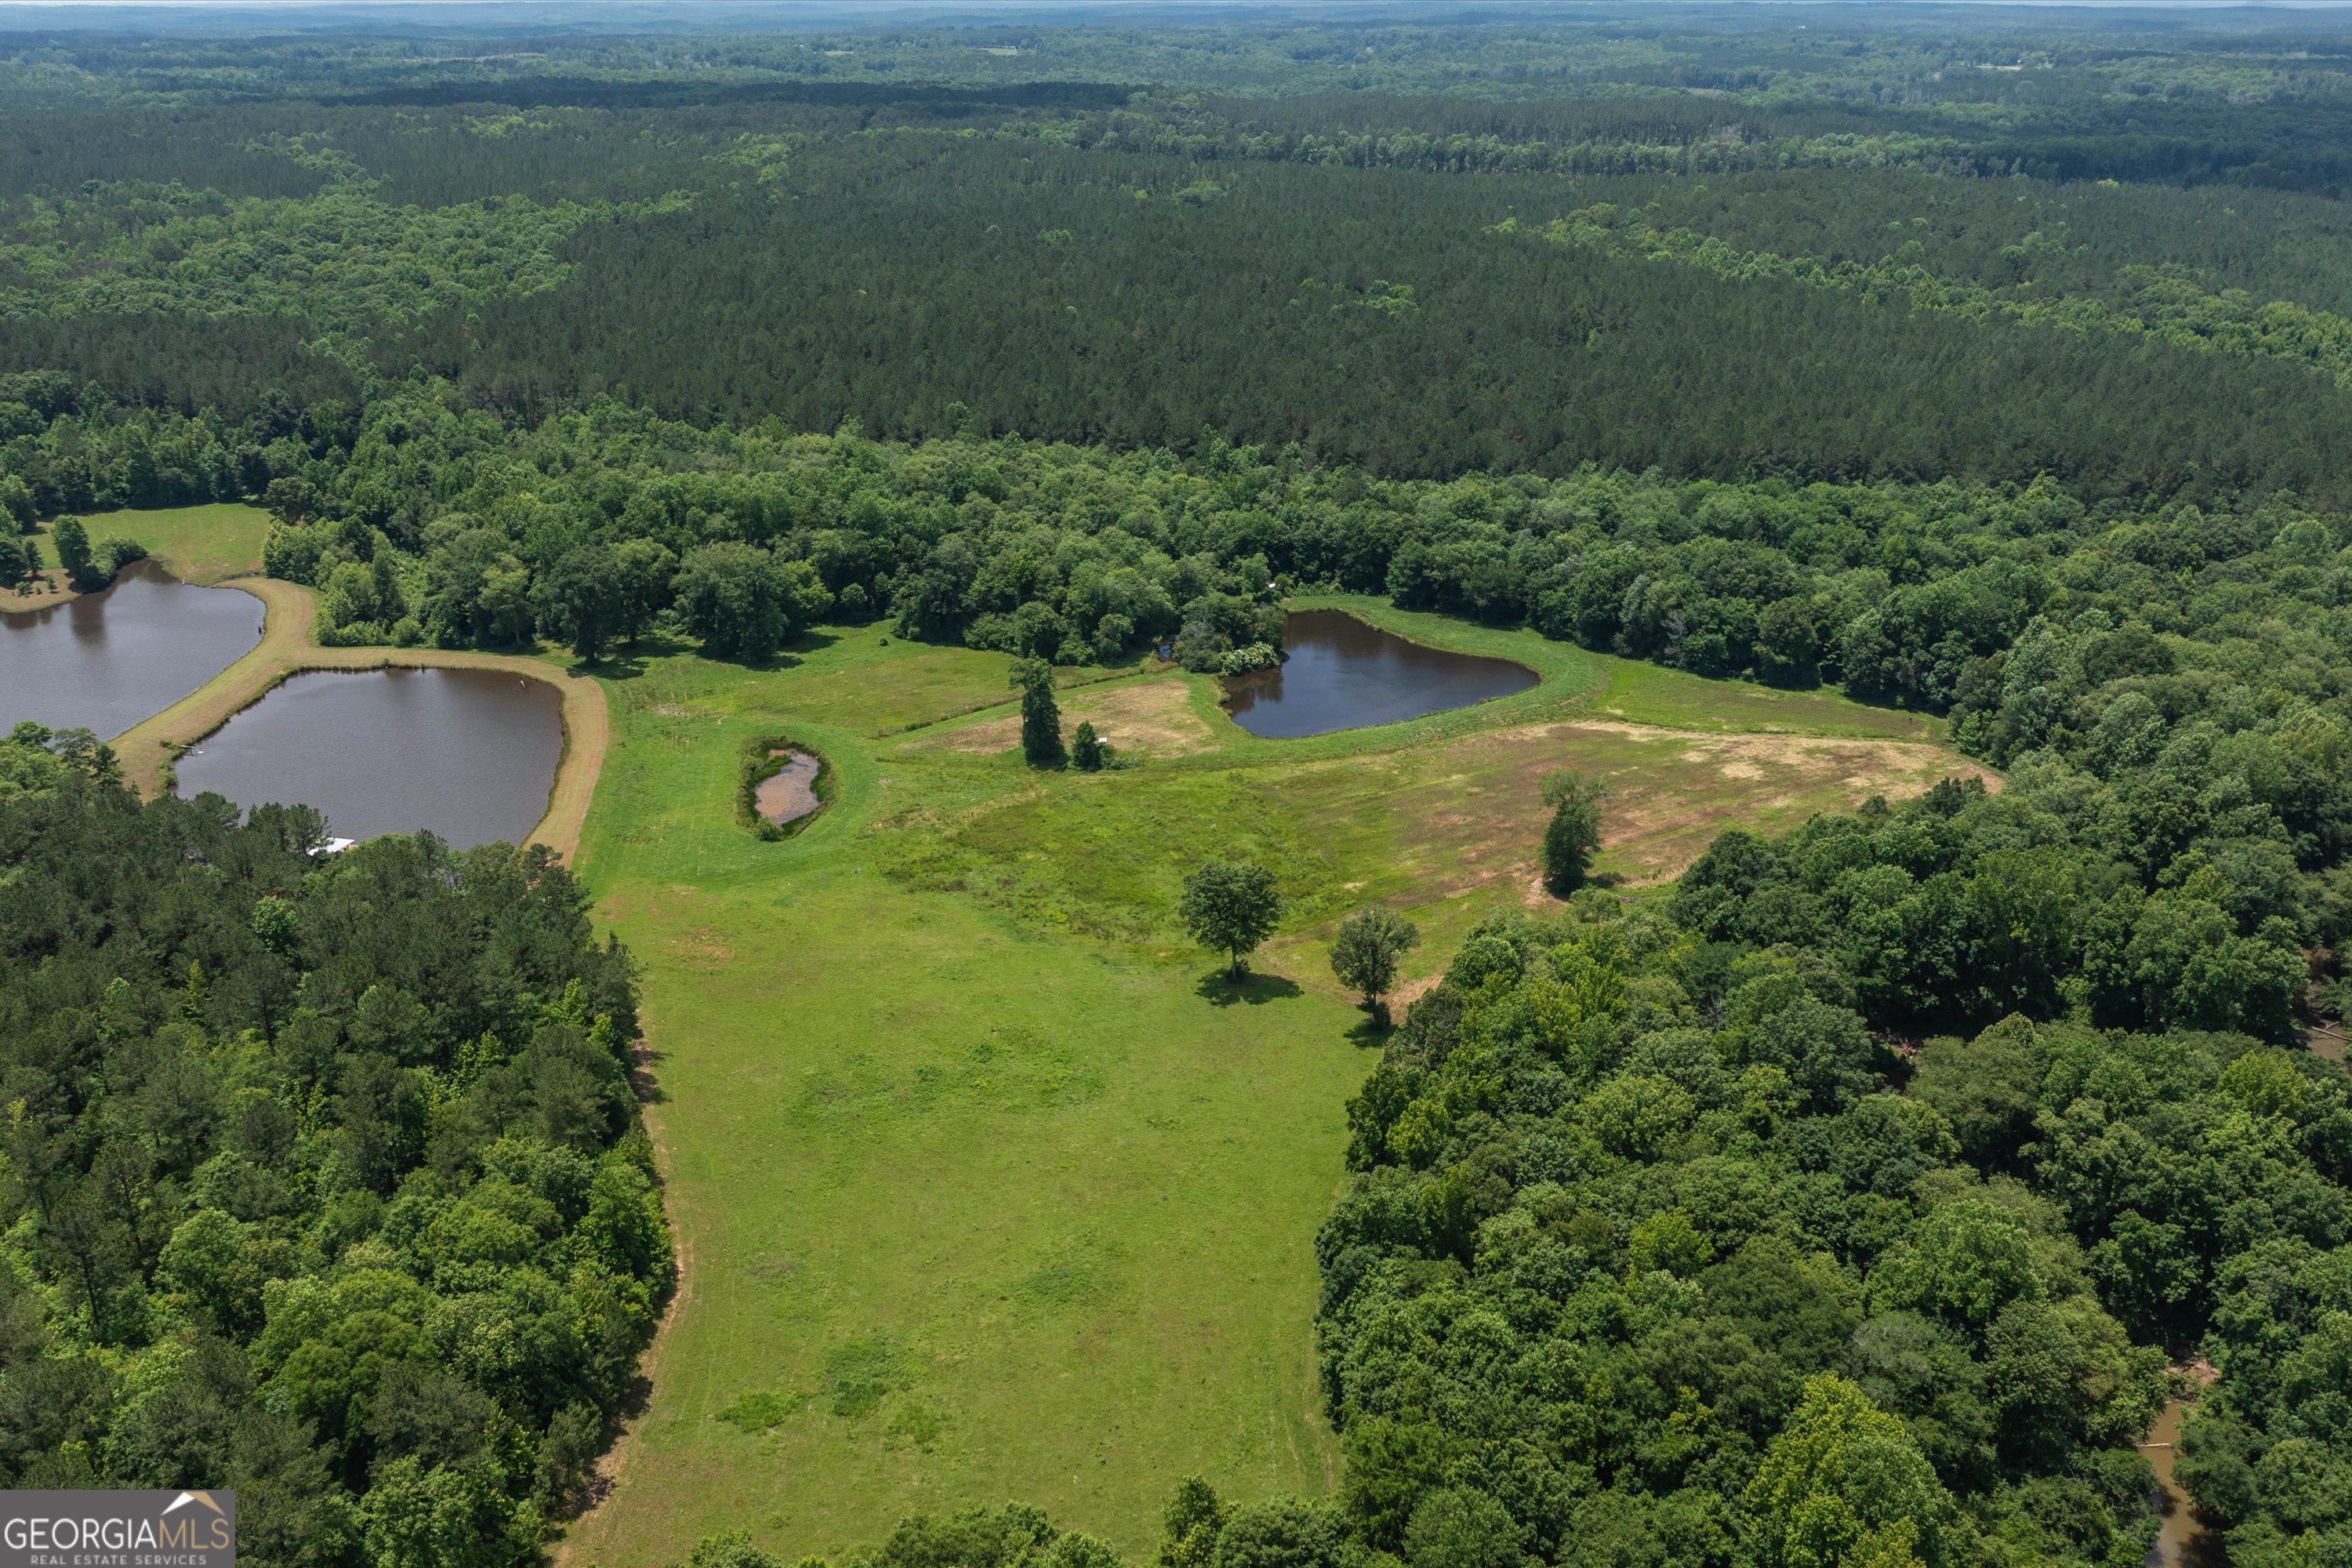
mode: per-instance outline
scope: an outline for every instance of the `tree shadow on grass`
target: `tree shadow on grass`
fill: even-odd
[[[641,1105],[667,1103],[668,1098],[659,1083],[658,1064],[667,1059],[665,1055],[641,1037],[633,1048],[629,1077],[632,1089]]]
[[[649,630],[635,644],[619,645],[608,649],[603,660],[594,663],[575,659],[570,668],[573,674],[600,676],[609,679],[628,680],[644,675],[655,658],[700,651],[700,645],[693,639],[665,636]],[[753,658],[733,655],[706,654],[712,661],[755,672],[772,673],[799,668],[805,657],[830,647],[841,640],[837,635],[821,630],[806,631],[772,654]]]
[[[1225,970],[1220,969],[1203,977],[1195,987],[1196,994],[1214,1005],[1227,1006],[1241,1003],[1255,1005],[1276,1000],[1292,999],[1305,994],[1297,984],[1281,976],[1245,972],[1238,982],[1232,980]]]
[[[647,652],[642,648],[629,651],[609,651],[600,659],[592,661],[575,657],[566,668],[566,673],[577,677],[595,677],[622,681],[636,679],[644,674],[648,663]]]
[[[602,660],[592,663],[576,658],[568,668],[571,674],[597,676],[608,679],[625,681],[643,677],[654,659],[690,651],[693,644],[648,630],[635,643],[616,645],[607,648]]]
[[[1625,885],[1628,880],[1627,875],[1620,871],[1597,871],[1589,873],[1575,887],[1563,889],[1548,880],[1542,884],[1544,893],[1550,898],[1563,903],[1573,898],[1576,893],[1589,888],[1605,890],[1613,889]]]
[[[739,655],[726,657],[720,660],[744,669],[764,673],[776,672],[798,668],[807,657],[835,646],[842,638],[831,633],[814,629],[803,633],[772,654],[758,658],[750,658]]]
[[[1359,1009],[1365,1015],[1346,1032],[1344,1037],[1359,1047],[1377,1049],[1385,1047],[1396,1028],[1392,1021],[1383,1021],[1371,1015],[1369,1009]]]
[[[719,656],[705,655],[713,662],[756,673],[777,673],[799,668],[803,661],[799,653],[785,648],[770,655],[754,658],[739,655]]]

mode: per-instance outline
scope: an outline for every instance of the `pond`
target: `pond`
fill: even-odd
[[[1286,615],[1284,634],[1288,658],[1280,667],[1224,680],[1226,710],[1240,727],[1263,738],[1294,738],[1402,721],[1524,690],[1539,679],[1535,671],[1510,660],[1455,653],[1415,643],[1338,610],[1307,610]]]
[[[310,805],[324,813],[334,836],[354,839],[428,829],[459,848],[498,840],[522,843],[544,815],[563,748],[559,693],[548,682],[488,670],[394,668],[359,672],[313,672],[292,677],[184,755],[175,765],[179,795],[216,792],[245,808],[269,803]]]
[[[105,591],[34,611],[7,612],[0,596],[0,733],[28,719],[54,729],[86,727],[102,738],[112,738],[185,697],[253,647],[261,637],[266,609],[259,599],[236,589],[194,587],[179,583],[152,561],[140,561]]]
[[[824,804],[816,793],[816,783],[823,766],[819,758],[804,751],[789,747],[769,752],[770,760],[783,759],[777,772],[760,781],[754,788],[754,805],[761,816],[780,826],[813,815]]]

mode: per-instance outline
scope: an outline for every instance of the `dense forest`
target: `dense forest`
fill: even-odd
[[[236,1490],[241,1552],[268,1564],[530,1563],[546,1521],[573,1509],[625,1397],[672,1271],[670,1244],[629,1079],[637,1021],[628,958],[590,938],[583,890],[546,852],[496,846],[455,855],[429,837],[383,838],[327,859],[323,820],[306,806],[238,810],[215,795],[141,803],[89,735],[26,724],[0,742],[0,1073],[5,1097],[5,1266],[0,1269],[0,1472],[13,1488],[178,1487],[201,1475]]]
[[[761,419],[919,439],[963,432],[1190,448],[1205,430],[1402,478],[1494,469],[1563,474],[1586,462],[1719,479],[2031,480],[2047,471],[2086,498],[2290,489],[2322,504],[2340,500],[2347,283],[2337,202],[2347,87],[2324,33],[2165,37],[2108,26],[2022,38],[2006,23],[1933,35],[1905,23],[1794,34],[1559,23],[1513,42],[1475,28],[907,32],[876,38],[531,39],[539,67],[508,75],[380,40],[328,58],[293,46],[257,46],[241,73],[198,38],[129,62],[98,37],[26,39],[0,76],[0,363],[56,371],[129,402],[246,420],[268,393],[352,405],[422,374],[506,417],[533,421],[606,394],[695,423]],[[1600,206],[1648,215],[1612,243],[1547,245],[1536,237]],[[1659,265],[1711,239],[1734,253],[1718,265]],[[1279,86],[1249,79],[1279,55]]]
[[[2005,780],[1815,819],[1785,839],[1726,831],[1669,895],[1581,891],[1557,911],[1480,926],[1393,1032],[1349,1115],[1350,1184],[1321,1232],[1320,1387],[1347,1458],[1337,1498],[1241,1505],[1172,1476],[1162,1568],[1946,1568],[2137,1563],[2155,1531],[2137,1441],[2201,1356],[2218,1377],[2188,1418],[2179,1474],[2243,1568],[2324,1568],[2352,1554],[2352,1081],[2301,1038],[2345,1007],[2352,853],[2352,41],[2326,16],[2043,16],[1923,7],[1784,26],[1752,16],[997,26],[255,38],[79,31],[0,38],[0,575],[24,578],[44,526],[93,584],[134,549],[104,537],[109,510],[247,499],[271,510],[268,572],[318,589],[326,642],[771,658],[819,622],[1086,667],[1161,643],[1202,672],[1272,658],[1285,592],[1329,585],[1691,672],[1919,710]],[[253,1563],[482,1568],[536,1561],[625,1407],[674,1263],[630,1077],[637,1030],[630,959],[591,938],[583,888],[545,853],[389,837],[329,859],[315,813],[133,795],[91,736],[24,727],[0,742],[0,1473],[11,1486],[233,1484]],[[908,1521],[866,1557],[877,1568],[1112,1568],[1112,1549],[1018,1504]],[[744,1540],[713,1539],[695,1568],[772,1563]]]

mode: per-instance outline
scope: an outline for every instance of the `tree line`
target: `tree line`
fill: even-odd
[[[2129,862],[2150,896],[2209,878],[2236,934],[2251,942],[2273,921],[2305,946],[2329,945],[2352,927],[2343,632],[2352,524],[2284,495],[2213,505],[2085,503],[2058,486],[1718,484],[1607,471],[1402,482],[1211,439],[1192,455],[970,438],[916,444],[667,423],[612,402],[519,431],[425,394],[352,408],[285,406],[238,431],[200,419],[165,427],[146,414],[64,413],[4,450],[31,455],[0,488],[28,513],[72,483],[121,488],[167,452],[215,453],[230,485],[282,469],[260,492],[280,519],[265,548],[270,573],[320,587],[326,637],[492,647],[560,639],[588,659],[645,638],[757,661],[818,621],[890,620],[897,633],[1068,665],[1117,661],[1160,643],[1194,668],[1222,670],[1279,656],[1282,592],[1300,584],[1386,593],[1399,605],[1507,625],[1705,675],[1800,688],[1834,682],[1858,699],[1948,714],[1960,747],[2009,769],[2052,764],[2082,780],[2077,826]]]
[[[1501,244],[1486,232],[1518,214],[1555,216],[1583,199],[1552,175],[1465,181],[1412,172],[1249,163],[1212,171],[1179,159],[982,139],[883,136],[812,146],[795,157],[784,194],[714,192],[681,214],[582,231],[560,286],[425,321],[381,352],[383,367],[450,376],[476,400],[527,416],[622,388],[666,414],[703,422],[779,416],[799,428],[828,429],[853,416],[878,434],[932,437],[962,428],[1127,446],[1191,441],[1203,426],[1402,476],[1486,468],[1560,472],[1585,461],[1717,477],[2030,479],[2044,469],[2104,493],[2160,494],[2204,479],[2332,497],[2340,469],[2335,391],[2268,360],[2221,363],[2160,341],[2083,339],[1762,279],[1736,281],[1581,249]]]
[[[2212,485],[2340,500],[2342,410],[2292,371],[2306,359],[2341,369],[2347,287],[2333,204],[2261,189],[2074,186],[1937,169],[1960,120],[1928,133],[1832,104],[1580,98],[1514,104],[1349,94],[1269,101],[1099,89],[928,94],[913,83],[862,105],[782,91],[738,102],[541,103],[529,93],[416,110],[342,103],[317,129],[289,101],[238,104],[89,106],[0,135],[0,355],[131,405],[246,421],[273,395],[352,404],[437,375],[501,416],[530,422],[609,392],[698,423],[781,417],[796,427],[933,437],[968,429],[1129,446],[1192,443],[1204,427],[1400,476],[1487,468],[1564,473],[1583,461],[1717,478],[2062,479],[2086,493],[2160,496]],[[1635,246],[1545,247],[1498,238],[1603,203],[1649,207],[1659,229],[1720,237],[1747,264],[1659,268]],[[112,174],[67,182],[83,151]],[[1804,279],[1864,268],[1828,296]],[[2087,309],[2118,332],[2065,331]]]

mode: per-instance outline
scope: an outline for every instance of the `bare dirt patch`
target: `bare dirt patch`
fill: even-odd
[[[666,944],[666,950],[681,967],[708,973],[720,970],[733,955],[733,950],[719,941],[718,932],[709,927],[696,927],[681,937],[671,940]]]
[[[1179,677],[1163,677],[1084,689],[1061,695],[1060,702],[1066,733],[1082,721],[1092,722],[1100,735],[1118,750],[1161,758],[1191,754],[1213,749],[1215,742],[1209,726],[1191,707],[1189,686]],[[992,754],[1013,749],[1020,743],[1019,714],[1010,713],[915,741],[915,747],[971,754]]]
[[[1399,981],[1386,999],[1392,1017],[1402,1020],[1412,1004],[1436,986],[1443,978],[1443,973],[1433,973]]]
[[[1818,812],[1851,810],[1875,794],[1895,801],[1916,795],[1947,776],[1977,777],[1996,792],[2002,781],[1990,770],[1942,748],[1917,742],[1778,735],[1711,735],[1597,721],[1528,726],[1470,738],[1450,747],[1430,776],[1400,785],[1391,804],[1404,818],[1403,845],[1427,878],[1432,897],[1529,873],[1544,819],[1538,782],[1551,768],[1572,767],[1602,779],[1612,792],[1603,816],[1602,866],[1637,887],[1678,877],[1723,828],[1737,825],[1766,832],[1785,832]],[[1490,791],[1495,807],[1470,818],[1452,810],[1470,779]]]

